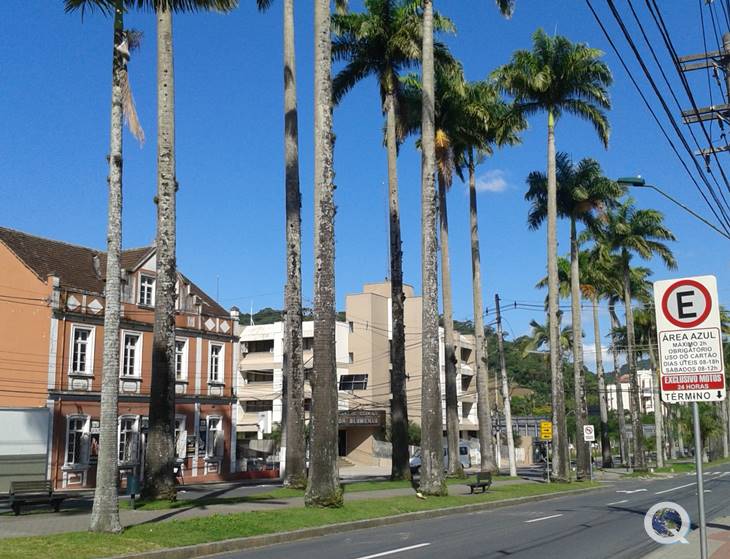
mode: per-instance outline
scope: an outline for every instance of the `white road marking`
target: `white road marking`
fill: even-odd
[[[554,518],[563,516],[563,514],[557,514],[544,517],[528,520],[524,522],[526,523],[531,523],[540,521]]]
[[[645,492],[648,490],[644,488],[641,489],[631,490],[617,490],[616,492],[618,493],[631,494],[639,492]]]
[[[727,475],[730,475],[730,472],[726,471],[720,474],[720,477],[723,477]]]
[[[683,485],[669,489],[654,493],[656,494],[654,495],[658,495],[674,491],[680,489],[692,486],[692,485],[696,485],[696,482],[695,482]]]
[[[413,546],[404,547],[392,550],[370,555],[361,557],[356,559],[373,559],[390,555],[402,552],[420,548],[425,547],[431,545],[430,543],[420,543],[422,544],[411,545]]]
[[[610,503],[609,503],[605,506],[618,505],[616,504],[621,504],[625,503],[629,501],[628,499],[625,499],[623,500]]]

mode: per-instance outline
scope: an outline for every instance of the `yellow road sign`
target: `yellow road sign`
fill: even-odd
[[[552,423],[549,421],[540,421],[540,439],[546,441],[552,440]]]

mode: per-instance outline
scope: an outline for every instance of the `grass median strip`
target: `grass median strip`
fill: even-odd
[[[3,539],[0,549],[0,559],[28,559],[40,557],[73,557],[77,559],[92,559],[235,538],[268,534],[407,513],[522,497],[550,494],[590,487],[597,487],[601,484],[587,482],[568,484],[515,484],[493,487],[488,493],[470,496],[458,495],[420,500],[413,496],[381,498],[352,501],[339,509],[318,509],[290,508],[273,511],[261,511],[209,516],[197,518],[144,524],[131,527],[118,535],[77,532],[45,536]]]

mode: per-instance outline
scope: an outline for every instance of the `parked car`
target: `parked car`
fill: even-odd
[[[471,466],[470,453],[470,446],[465,442],[459,442],[459,459],[462,467],[467,468]],[[410,467],[412,475],[418,474],[421,466],[421,453],[419,449],[410,460]],[[443,446],[443,457],[444,471],[448,470],[448,450],[447,446]]]

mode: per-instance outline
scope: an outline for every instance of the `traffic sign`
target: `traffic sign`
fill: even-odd
[[[583,437],[585,442],[594,442],[595,440],[595,430],[593,425],[584,425],[583,428]]]
[[[672,403],[724,400],[726,395],[720,316],[715,276],[699,276],[688,278],[657,281],[654,285],[654,296],[659,352],[660,384],[662,401]]]
[[[552,440],[552,423],[549,421],[540,421],[540,439],[544,441],[548,441]]]

